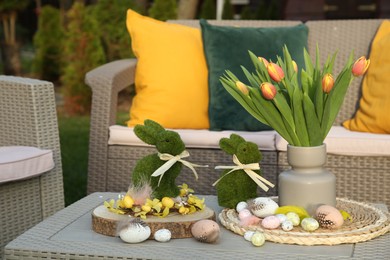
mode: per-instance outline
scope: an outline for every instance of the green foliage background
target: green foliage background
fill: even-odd
[[[64,29],[62,25],[60,13],[58,9],[51,6],[44,6],[41,10],[38,26],[38,30],[34,36],[33,42],[35,47],[35,57],[32,64],[32,71],[38,78],[53,81],[57,81],[61,74],[62,56],[62,49],[64,37]]]

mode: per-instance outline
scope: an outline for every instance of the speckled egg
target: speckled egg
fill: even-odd
[[[293,227],[293,223],[289,220],[286,220],[282,222],[281,225],[282,230],[287,231],[287,232],[292,230],[294,226]]]
[[[290,220],[292,222],[293,226],[298,226],[300,223],[300,219],[298,214],[294,212],[289,212],[286,214],[287,220]]]
[[[217,241],[219,237],[220,233],[220,229],[219,226],[216,221],[210,220],[201,220],[194,223],[191,228],[191,232],[194,238],[199,241],[201,242],[208,243],[213,243]]]
[[[255,231],[246,231],[244,234],[244,239],[248,241],[251,241],[252,237],[255,233]]]
[[[261,223],[262,226],[267,229],[275,229],[279,227],[280,226],[280,222],[279,218],[273,215],[272,215],[264,218]]]
[[[251,216],[252,214],[248,209],[244,209],[240,211],[238,216],[240,220],[243,220]]]
[[[261,218],[265,218],[266,217],[274,214],[276,210],[279,206],[276,202],[271,199],[267,197],[259,197],[252,200],[248,203],[248,206],[250,210],[253,214],[254,215]]]
[[[309,217],[305,218],[301,221],[301,226],[305,231],[312,232],[318,229],[319,228],[319,224],[317,220],[313,218]]]
[[[159,229],[161,230],[157,230],[154,234],[154,239],[159,242],[166,242],[170,241],[171,237],[171,233],[170,230],[166,229]]]
[[[139,243],[144,241],[148,239],[151,233],[150,227],[143,221],[138,219],[135,219],[131,221],[119,231],[119,235],[121,239],[125,242],[130,243]]]
[[[286,219],[287,221],[287,218],[285,214],[276,214],[275,216],[279,218],[280,222],[281,223],[285,221]]]
[[[262,246],[265,242],[265,237],[263,233],[259,232],[255,232],[251,238],[251,241],[254,246]]]
[[[248,207],[248,206],[247,202],[243,201],[239,202],[236,206],[236,210],[237,212],[241,212],[243,209],[247,209]]]
[[[319,207],[318,207],[316,211],[316,218],[320,226],[320,227],[330,229],[336,229],[342,226],[344,222],[343,216],[342,215],[338,209],[332,206],[328,205],[323,205]]]

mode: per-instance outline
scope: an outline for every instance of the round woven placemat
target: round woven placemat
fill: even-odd
[[[367,204],[347,199],[338,198],[336,208],[347,212],[352,216],[352,221],[346,220],[341,228],[334,230],[320,228],[313,232],[309,232],[305,231],[299,226],[288,232],[278,229],[271,230],[265,229],[258,225],[243,227],[239,225],[238,213],[233,209],[224,209],[219,215],[220,223],[226,228],[238,234],[242,235],[249,230],[262,232],[265,236],[266,240],[279,243],[287,244],[310,245],[334,245],[348,243],[355,243],[369,240],[384,234],[390,230],[390,215],[375,207]]]

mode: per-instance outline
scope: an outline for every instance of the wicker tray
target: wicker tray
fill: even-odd
[[[355,243],[369,240],[384,234],[390,230],[390,215],[375,207],[367,204],[351,200],[338,198],[336,208],[347,211],[352,217],[352,221],[346,220],[341,228],[334,230],[320,228],[313,232],[304,231],[301,227],[294,227],[294,229],[288,232],[278,229],[270,230],[264,229],[260,226],[249,226],[244,228],[239,225],[238,213],[233,209],[224,209],[219,215],[220,223],[229,230],[241,235],[250,230],[262,232],[265,236],[266,240],[278,243],[288,244],[309,245],[334,245],[348,243]]]

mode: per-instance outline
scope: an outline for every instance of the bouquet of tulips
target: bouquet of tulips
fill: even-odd
[[[227,71],[220,79],[225,89],[254,117],[261,122],[268,125],[278,132],[291,146],[317,146],[322,144],[330,129],[336,117],[343,102],[347,89],[354,77],[363,75],[371,62],[364,57],[360,57],[354,64],[352,54],[343,69],[336,78],[332,75],[333,65],[335,61],[336,53],[328,58],[324,65],[320,69],[319,51],[317,46],[315,65],[305,49],[304,56],[305,68],[298,72],[297,64],[292,59],[286,46],[283,50],[284,58],[276,57],[278,62],[274,63],[256,55],[249,51],[250,57],[255,67],[255,72],[251,73],[246,68],[242,67],[244,73],[250,85],[243,84],[232,72]]]

